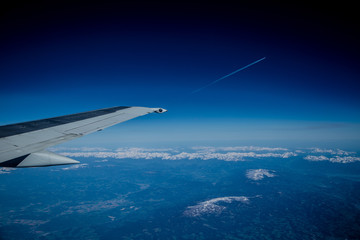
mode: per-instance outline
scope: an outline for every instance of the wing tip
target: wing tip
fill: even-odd
[[[167,110],[163,108],[153,108],[153,111],[157,113],[164,113],[168,111],[169,110]]]

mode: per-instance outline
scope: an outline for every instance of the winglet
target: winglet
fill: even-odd
[[[154,112],[159,113],[163,113],[168,111],[168,110],[161,108],[153,108]]]

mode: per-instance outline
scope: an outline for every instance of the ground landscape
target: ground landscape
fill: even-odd
[[[19,169],[1,168],[0,173],[0,194],[2,198],[0,205],[0,239],[262,239],[357,239],[360,235],[360,158],[357,153],[336,149],[307,148],[303,149],[271,148],[248,146],[238,147],[204,147],[182,148],[120,148],[116,149],[96,148],[53,148],[52,151],[80,160],[82,164],[65,166],[42,168]]]

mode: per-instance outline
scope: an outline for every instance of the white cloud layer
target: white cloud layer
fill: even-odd
[[[256,180],[255,181],[263,179],[265,177],[275,177],[276,175],[270,172],[275,172],[270,170],[264,169],[251,169],[246,172],[246,177],[252,180]]]
[[[48,151],[77,151],[86,152],[103,151],[111,151],[111,149],[100,147],[52,147],[48,149],[50,150]]]
[[[48,149],[62,155],[74,158],[82,157],[87,158],[99,158],[94,162],[108,162],[108,159],[143,159],[182,160],[188,159],[189,160],[197,159],[202,160],[209,160],[213,159],[225,161],[243,161],[255,159],[277,158],[286,159],[298,156],[309,161],[327,161],[335,163],[350,163],[360,161],[359,155],[355,152],[346,151],[339,149],[325,149],[317,148],[291,149],[279,147],[238,146],[223,147],[201,146],[187,148],[117,148],[116,150],[100,147],[85,147],[77,148],[53,147]],[[247,177],[253,180],[259,180],[265,177],[272,177],[273,173],[265,169],[255,169],[247,172]],[[61,168],[63,170],[73,170],[88,167],[88,164],[78,164],[67,167]],[[0,169],[0,174],[9,174],[16,169],[4,167]],[[51,170],[55,172],[60,170]]]
[[[325,149],[315,148],[311,148],[311,153],[327,153],[333,155],[343,155],[347,156],[350,155],[355,154],[355,152],[343,151],[345,150],[337,149]]]
[[[199,146],[187,149],[165,148],[120,148],[113,150],[98,148],[89,148],[69,149],[68,151],[60,152],[60,154],[70,157],[92,157],[106,159],[106,158],[123,159],[151,159],[174,160],[180,160],[187,159],[191,160],[195,159],[206,160],[215,159],[225,161],[244,161],[253,159],[272,158],[280,158],[285,159],[301,155],[305,160],[314,161],[327,161],[339,163],[348,163],[358,161],[360,161],[355,152],[351,152],[338,149],[330,149],[312,148],[291,150],[287,148],[275,147],[239,146],[225,147],[219,147]],[[266,176],[268,177],[273,173],[260,171],[252,173],[262,177]],[[67,149],[59,149],[63,151]]]
[[[1,168],[0,169],[0,174],[10,174],[12,170],[13,171],[16,169],[12,168],[7,168],[3,167]]]
[[[193,151],[180,151],[176,149],[158,149],[136,148],[119,148],[115,151],[75,151],[59,152],[63,155],[69,157],[87,157],[104,158],[127,159],[154,159],[156,158],[166,160],[173,160],[194,159],[207,160],[214,159],[226,161],[243,161],[254,158],[267,158],[271,157],[282,158],[289,158],[297,155],[297,153],[284,148],[269,148],[255,147],[249,146],[251,147],[195,147],[191,149]]]
[[[312,161],[327,161],[335,163],[350,163],[358,161],[360,161],[360,157],[356,156],[356,152],[345,151],[340,149],[329,149],[311,148],[310,150],[310,154],[304,157],[305,160]]]
[[[360,161],[360,157],[350,156],[341,156],[327,157],[323,155],[317,156],[311,155],[309,155],[303,158],[310,161],[328,161],[336,163],[349,163],[353,162]]]
[[[76,165],[72,165],[68,167],[62,168],[62,170],[75,170],[80,168],[84,168],[88,166],[88,164],[74,164]]]
[[[267,147],[249,146],[244,146],[226,147],[215,147],[201,146],[199,147],[193,147],[191,148],[195,150],[214,151],[227,151],[225,152],[234,151],[256,151],[254,152],[263,151],[273,152],[276,151],[290,151],[286,148],[281,148],[277,147],[275,148]]]
[[[224,204],[228,204],[237,201],[235,202],[249,203],[250,201],[248,197],[242,196],[229,196],[227,197],[222,197],[211,199],[207,201],[201,202],[196,205],[187,207],[188,208],[184,211],[184,215],[190,217],[196,217],[201,216],[207,214],[216,214],[216,215],[220,214],[226,209],[226,205]]]

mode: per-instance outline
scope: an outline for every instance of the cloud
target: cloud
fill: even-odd
[[[114,151],[116,152],[120,152],[127,151],[130,149],[133,151],[150,152],[178,152],[178,150],[171,148],[142,148],[134,147],[132,148],[118,148]]]
[[[199,150],[214,151],[212,152],[219,151],[260,151],[267,151],[271,152],[278,151],[288,151],[288,149],[287,148],[283,148],[275,147],[277,148],[266,147],[248,146],[244,146],[226,147],[212,147],[204,146],[201,146],[197,147],[193,147],[191,148],[195,150]]]
[[[252,180],[256,180],[255,181],[263,179],[265,177],[275,177],[276,175],[270,172],[272,170],[260,169],[250,169],[252,170],[248,170],[246,174],[246,177]],[[274,172],[273,170],[272,172]]]
[[[327,157],[323,155],[317,156],[311,155],[309,155],[303,158],[306,160],[313,161],[329,161],[335,163],[349,163],[353,162],[360,161],[360,157],[350,156],[341,156]]]
[[[329,158],[322,155],[319,156],[309,155],[303,158],[306,160],[313,161],[328,161],[329,159]]]
[[[207,214],[214,214],[218,215],[222,213],[226,208],[226,204],[231,204],[229,203],[236,202],[249,203],[250,201],[248,197],[242,196],[230,196],[226,197],[222,197],[211,199],[207,201],[201,202],[196,205],[187,207],[188,208],[184,211],[184,215],[190,217],[196,217],[201,216]]]
[[[73,206],[69,207],[66,211],[63,212],[59,215],[64,215],[76,213],[82,213],[80,214],[87,213],[97,211],[102,211],[111,209],[126,205],[129,202],[122,198],[114,198],[116,199],[105,200],[107,201],[91,202],[83,202],[79,204],[81,205]]]
[[[344,155],[349,156],[347,155],[355,154],[355,152],[343,151],[345,150],[337,149],[325,149],[315,148],[311,148],[311,153],[326,153],[334,155]]]
[[[12,168],[7,168],[3,167],[1,168],[0,169],[0,174],[10,174],[12,170],[13,171],[16,169]]]
[[[196,147],[189,149],[191,151],[180,151],[177,149],[159,149],[137,148],[119,148],[115,151],[105,151],[83,152],[60,152],[60,154],[70,157],[89,157],[104,158],[127,159],[154,159],[156,158],[166,160],[179,160],[188,159],[192,160],[194,159],[207,160],[214,159],[226,161],[243,161],[254,158],[267,158],[271,157],[282,158],[287,158],[297,156],[297,153],[290,151],[284,148],[273,148],[251,147],[224,147],[220,148],[210,147]],[[260,151],[258,153],[254,150]],[[280,152],[274,152],[276,151],[282,151]]]
[[[75,170],[80,168],[84,168],[88,166],[88,164],[74,164],[76,165],[72,165],[68,167],[62,168],[62,170]]]
[[[311,148],[310,150],[310,154],[306,155],[303,159],[310,161],[327,161],[335,163],[350,163],[358,161],[360,161],[360,157],[356,156],[356,152],[345,151],[340,149],[327,149],[315,148]]]
[[[93,162],[108,162],[108,159],[105,159],[101,160],[97,160]]]
[[[102,151],[111,151],[111,149],[100,147],[80,147],[76,148],[66,147],[52,147],[48,149],[51,151],[57,152],[60,151],[78,151],[85,152]]]
[[[346,163],[360,161],[355,152],[351,152],[338,149],[329,149],[313,148],[297,149],[291,150],[287,148],[277,147],[238,146],[224,147],[200,146],[196,146],[198,147],[186,148],[118,148],[115,150],[106,149],[106,151],[96,151],[103,148],[75,148],[78,149],[85,149],[86,151],[74,150],[74,147],[68,151],[58,152],[60,154],[70,157],[82,157],[86,158],[93,157],[105,160],[97,160],[97,162],[104,161],[109,158],[116,159],[142,159],[183,160],[187,159],[192,160],[196,159],[203,160],[210,160],[214,159],[224,161],[245,161],[255,159],[277,158],[286,159],[293,157],[300,156],[309,161],[327,161],[341,163]],[[66,170],[75,169],[81,167],[85,167],[80,165],[63,169]]]
[[[36,227],[40,225],[42,225],[50,221],[48,220],[40,220],[24,219],[16,219],[12,221],[12,223],[26,225],[34,227]]]

